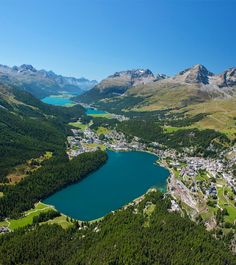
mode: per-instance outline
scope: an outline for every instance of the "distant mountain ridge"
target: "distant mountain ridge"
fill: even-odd
[[[156,95],[159,87],[165,86],[167,91],[169,87],[176,87],[185,86],[189,88],[197,87],[202,90],[205,87],[207,91],[211,90],[213,94],[224,94],[228,90],[235,86],[236,86],[236,68],[230,68],[220,74],[214,74],[208,70],[202,64],[197,64],[180,72],[173,77],[169,77],[163,74],[157,74],[156,76],[148,69],[141,69],[122,71],[109,76],[98,84],[91,90],[78,97],[78,100],[82,102],[91,103],[108,98],[116,97],[120,95],[126,96],[130,94],[138,96],[141,92],[142,95],[147,94],[151,97]]]
[[[103,80],[99,83],[92,89],[84,94],[84,96],[78,97],[84,101],[94,101],[106,98],[111,98],[115,96],[121,95],[126,92],[129,88],[137,86],[142,84],[146,84],[160,80],[161,80],[167,77],[162,74],[154,75],[151,70],[147,69],[135,69],[133,70],[129,70],[117,72]]]
[[[153,111],[167,111],[173,113],[184,114],[190,118],[198,114],[205,118],[198,122],[197,126],[204,129],[214,129],[227,134],[232,140],[236,135],[236,128],[235,124],[236,116],[236,67],[230,68],[219,74],[214,74],[201,64],[197,64],[180,72],[174,76],[170,77],[163,75],[155,75],[149,70],[146,71],[140,70],[123,71],[110,76],[102,81],[89,91],[77,97],[76,101],[95,105],[93,106],[113,113],[120,113],[124,114],[128,111],[142,112]]]
[[[10,85],[14,85],[33,94],[35,97],[41,98],[52,94],[56,94],[65,91],[71,93],[80,93],[89,90],[97,84],[97,80],[89,80],[85,78],[66,77],[64,76],[55,74],[53,71],[39,70],[35,69],[32,65],[24,64],[23,65],[10,67],[4,65],[0,65],[0,82],[9,84]]]
[[[126,87],[135,86],[139,84],[143,84],[151,82],[155,80],[155,77],[153,73],[148,69],[137,69],[133,70],[130,70],[117,72],[105,79],[100,82],[96,87],[97,88],[101,90],[103,90],[107,89],[111,85],[114,87],[122,86]]]
[[[178,82],[182,83],[181,82],[193,84],[214,85],[222,88],[223,87],[230,87],[236,85],[236,67],[227,69],[223,73],[217,74],[215,74],[207,70],[206,67],[200,64],[197,64],[192,67],[180,72],[180,73],[173,77],[172,80]]]

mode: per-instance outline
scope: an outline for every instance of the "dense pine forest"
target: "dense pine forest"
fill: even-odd
[[[80,180],[99,167],[104,164],[107,158],[107,153],[100,151],[90,153],[85,153],[76,158],[69,160],[66,154],[54,157],[45,162],[41,168],[34,172],[14,186],[4,186],[4,196],[0,200],[0,218],[9,217],[19,217],[22,212],[28,210],[33,207],[36,202],[47,197],[51,194],[64,187]]]
[[[0,259],[3,264],[53,264],[57,265],[64,264],[96,264],[106,265],[111,264],[148,265],[153,264],[168,265],[172,264],[179,265],[194,265],[198,264],[205,265],[220,265],[224,264],[231,265],[236,264],[236,257],[232,256],[224,242],[215,240],[210,233],[206,231],[202,225],[198,225],[190,221],[188,217],[182,217],[177,213],[169,213],[170,201],[168,197],[164,198],[160,192],[150,192],[140,204],[128,207],[126,210],[119,210],[106,216],[103,221],[98,222],[91,224],[85,224],[82,228],[75,225],[71,229],[65,230],[56,225],[48,225],[34,226],[26,229],[22,229],[4,236],[0,237]]]
[[[139,137],[144,141],[148,143],[157,141],[159,143],[165,146],[178,150],[183,150],[183,148],[194,148],[194,154],[198,155],[209,156],[216,156],[219,150],[223,150],[225,145],[229,144],[229,139],[223,134],[214,130],[209,129],[201,130],[195,128],[189,129],[182,129],[170,132],[166,132],[161,125],[153,121],[145,120],[128,120],[118,124],[118,130],[120,130],[128,136],[135,136]]]
[[[29,159],[39,157],[47,151],[56,152],[62,152],[65,148],[66,136],[69,132],[67,125],[69,121],[77,120],[79,118],[86,119],[83,108],[79,105],[70,108],[51,106],[43,103],[28,93],[13,87],[8,87],[0,84],[0,158],[0,182],[3,182],[7,181],[6,176],[15,166],[23,163]]]
[[[184,126],[188,126],[204,117],[204,115],[198,115],[191,118],[187,118],[182,116],[178,117],[167,116],[162,112],[157,111],[153,112],[150,112],[150,114],[137,112],[136,114],[131,112],[127,115],[131,119],[120,122],[114,119],[108,119],[100,117],[93,118],[93,123],[91,127],[92,129],[96,129],[100,126],[106,127],[111,129],[115,128],[117,130],[122,132],[126,135],[127,139],[131,139],[135,136],[139,137],[142,142],[148,143],[157,142],[164,148],[172,148],[178,151],[188,148],[192,149],[193,151],[192,155],[197,155],[214,157],[226,147],[230,145],[230,141],[226,135],[220,132],[210,129],[206,129],[202,130],[195,128],[181,127]],[[174,126],[174,130],[165,130],[165,126]]]

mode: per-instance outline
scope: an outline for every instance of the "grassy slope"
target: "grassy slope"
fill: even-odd
[[[61,215],[61,216],[55,218],[44,223],[47,224],[57,224],[61,226],[62,228],[66,229],[72,226],[73,225],[72,222],[68,221],[67,217],[65,215]]]
[[[78,129],[84,130],[89,126],[87,124],[83,124],[80,122],[70,122],[69,125]]]
[[[189,106],[181,109],[181,111],[185,111],[188,116],[192,117],[198,114],[203,113],[208,113],[208,115],[201,120],[192,124],[191,126],[185,127],[176,127],[166,126],[165,129],[166,132],[171,132],[183,129],[191,128],[206,129],[212,129],[226,134],[229,139],[235,139],[236,133],[236,107],[235,109],[236,103],[236,97],[228,99],[218,99],[212,100],[202,103],[189,105]]]
[[[28,226],[33,224],[33,218],[43,212],[47,212],[55,209],[54,207],[40,202],[36,203],[34,208],[25,212],[24,213],[22,218],[16,219],[9,219],[6,221],[0,222],[0,226],[4,226],[9,228],[11,231]],[[67,228],[69,228],[72,224],[67,218],[65,215],[62,215],[43,223],[50,224],[57,224],[61,226],[66,229]]]
[[[19,219],[10,219],[7,221],[0,222],[0,226],[6,226],[13,230],[30,225],[33,223],[33,218],[38,215],[42,212],[46,212],[54,208],[48,205],[46,205],[42,203],[37,203],[36,205],[35,203],[35,208],[31,209],[32,210],[27,211],[22,215],[25,216]]]
[[[112,131],[107,128],[101,126],[99,127],[98,128],[96,132],[98,135],[105,134],[103,135],[108,134]]]
[[[127,95],[140,96],[145,100],[140,104],[136,105],[133,109],[139,111],[150,111],[170,108],[174,108],[173,112],[186,112],[187,115],[194,116],[200,113],[209,113],[209,115],[200,121],[195,123],[192,127],[203,129],[213,129],[225,133],[229,138],[234,139],[236,132],[236,124],[235,120],[236,114],[236,96],[225,98],[220,97],[221,94],[214,91],[210,92],[199,89],[196,85],[182,85],[163,83],[158,84],[153,83],[145,85],[139,86],[133,88],[128,91]]]
[[[106,114],[88,114],[88,116],[95,117],[96,118],[97,117],[106,118],[110,119],[108,118],[112,118],[112,115],[108,113],[104,113]]]
[[[156,83],[149,83],[151,84],[137,86],[132,88],[128,91],[128,95],[140,96],[145,98],[145,99],[142,105],[138,106],[140,110],[147,111],[170,108],[180,107],[182,106],[182,102],[188,100],[189,97],[197,97],[197,90],[195,86],[171,84],[165,83],[158,84]]]
[[[213,129],[216,130],[226,133],[229,138],[235,138],[236,130],[236,122],[234,119],[236,116],[236,97],[232,97],[234,98],[226,99],[222,99],[212,100],[202,103],[190,106],[186,109],[190,115],[195,115],[199,113],[202,113],[207,112],[211,114],[206,117],[200,121],[195,124],[196,127]]]
[[[129,88],[123,97],[116,97],[108,100],[97,102],[96,104],[101,104],[101,106],[110,106],[113,104],[117,107],[117,99],[119,106],[122,106],[121,110],[126,110],[130,108],[129,103],[135,101],[136,98],[143,99],[138,101],[132,106],[132,110],[139,111],[150,111],[166,109],[172,109],[172,112],[182,112],[186,111],[186,115],[193,116],[202,113],[209,113],[210,115],[191,126],[200,129],[213,129],[225,133],[229,138],[234,139],[236,131],[236,126],[234,118],[236,117],[236,96],[223,98],[224,92],[220,90],[206,88],[202,88],[198,85],[192,84],[179,84],[172,81],[164,80],[165,81],[156,82],[143,85],[140,85]],[[129,99],[129,102],[125,103]]]

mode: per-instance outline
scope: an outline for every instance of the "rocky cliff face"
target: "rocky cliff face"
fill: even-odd
[[[148,69],[137,69],[133,70],[130,70],[117,72],[103,80],[92,89],[84,94],[78,97],[78,100],[87,103],[91,103],[97,100],[108,98],[110,98],[124,94],[129,88],[137,86],[141,84],[146,84],[154,81],[156,78],[152,72]]]
[[[191,68],[185,69],[187,70],[182,71],[174,77],[171,79],[174,81],[182,83],[198,84],[207,85],[211,85],[216,86],[220,88],[236,86],[236,68],[232,68],[228,69],[222,73],[218,74],[214,74],[206,69],[203,65],[197,64]]]
[[[159,74],[156,74],[154,82],[155,80],[155,82],[158,81],[163,80],[168,78],[168,76],[167,75],[158,73]]]
[[[199,83],[197,84],[208,84],[209,82],[209,77],[213,76],[213,73],[209,72],[203,65],[199,64],[195,65],[191,68],[185,69],[187,70],[182,71],[173,78],[175,81],[193,84]]]
[[[108,86],[113,83],[114,83],[114,85],[118,84],[123,85],[128,87],[130,86],[134,86],[139,84],[143,84],[147,83],[152,82],[155,80],[155,77],[153,73],[148,69],[137,69],[135,70],[130,70],[117,72],[105,79],[99,84],[98,83],[98,87],[100,86],[104,88],[104,87]]]
[[[220,87],[220,88],[225,87],[229,87],[236,86],[236,66],[235,68],[231,68],[223,72],[222,74],[217,75],[216,74],[212,80],[212,84],[213,83]]]

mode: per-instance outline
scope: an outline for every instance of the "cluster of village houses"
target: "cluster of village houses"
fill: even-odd
[[[74,136],[68,138],[68,156],[73,157],[85,152],[95,151],[101,147],[98,146],[103,146],[108,149],[116,151],[129,151],[127,150],[151,151],[163,159],[169,158],[169,165],[177,169],[184,185],[184,178],[192,179],[191,191],[196,192],[199,187],[195,177],[199,174],[199,171],[205,171],[209,178],[215,178],[220,175],[224,178],[229,186],[236,192],[235,185],[236,187],[236,181],[228,167],[227,164],[218,159],[213,159],[198,157],[190,157],[186,154],[177,154],[175,150],[168,149],[164,150],[159,148],[159,144],[155,142],[151,144],[151,150],[147,145],[140,142],[138,137],[134,137],[131,143],[127,141],[124,134],[115,130],[110,131],[104,135],[104,139],[101,139],[97,133],[88,127],[85,131],[73,129]],[[217,197],[217,191],[215,182],[210,182],[210,184],[201,188],[206,197],[212,196]],[[233,149],[236,155],[236,148]]]
[[[114,114],[110,114],[111,116],[111,118],[116,119],[121,122],[129,119],[129,118],[123,115]]]
[[[115,151],[141,150],[145,149],[145,145],[140,143],[134,139],[132,142],[127,142],[125,137],[123,133],[119,133],[115,130],[110,131],[106,134],[104,134],[104,139],[101,138],[96,132],[92,130],[89,127],[84,130],[72,129],[73,135],[68,137],[68,154],[70,158],[77,156],[82,153],[95,151],[99,149],[103,146],[108,149],[111,149]]]
[[[219,176],[221,176],[225,179],[229,186],[231,186],[236,191],[235,187],[236,185],[236,181],[234,177],[233,176],[232,172],[228,171],[227,166],[218,159],[214,160],[215,159],[209,159],[197,157],[185,157],[181,160],[187,165],[185,167],[181,167],[180,170],[180,176],[195,177],[199,174],[199,171],[205,171],[209,177],[215,178]],[[214,195],[216,195],[216,191],[214,182],[212,182],[210,186],[208,191],[206,191],[206,193]],[[179,168],[180,164],[177,163],[177,169]]]
[[[223,161],[219,159],[213,159],[198,157],[192,157],[184,154],[180,154],[176,155],[176,152],[173,150],[162,151],[161,156],[163,158],[172,158],[168,165],[176,169],[178,173],[184,188],[190,192],[197,192],[200,188],[206,198],[217,198],[217,191],[216,182],[216,178],[222,178],[226,181],[228,188],[229,186],[236,195],[236,180],[233,174],[231,165],[235,162],[233,161]],[[209,181],[196,181],[197,176],[200,172],[205,174]],[[189,190],[184,184],[189,183],[189,179],[191,183]],[[236,148],[232,148],[233,152],[235,152],[235,156],[233,158],[234,161],[236,157]],[[235,201],[236,200],[236,196],[234,196]]]

